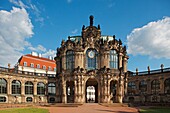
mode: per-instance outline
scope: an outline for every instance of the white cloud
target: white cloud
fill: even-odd
[[[39,9],[36,5],[32,4],[31,0],[24,1],[26,2],[24,3],[21,1],[23,0],[10,0],[8,1],[15,5],[22,8],[29,9],[30,9],[32,13],[36,16],[35,21],[40,22],[41,25],[44,25],[44,19],[41,15],[41,11]]]
[[[0,56],[1,62],[0,60],[0,65],[5,66],[8,64],[6,63],[11,63],[13,66],[16,62],[17,63],[18,58],[23,54],[21,52],[26,48],[24,47],[30,46],[30,43],[27,41],[26,40],[34,34],[32,30],[33,30],[33,26],[30,19],[29,20],[29,16],[27,12],[24,8],[17,8],[13,7],[11,11],[0,10],[0,27],[1,25],[0,34],[0,48],[1,48],[0,52]]]
[[[40,52],[46,52],[46,48],[41,45],[36,46],[38,47],[33,47],[31,46],[27,48],[33,51]]]
[[[30,8],[28,6],[24,4],[21,0],[10,0],[8,1],[16,5],[17,6],[21,7],[22,8]]]
[[[170,17],[165,17],[162,19],[157,21],[151,22],[144,26],[143,27],[134,29],[127,37],[128,53],[134,55],[140,54],[141,55],[147,55],[151,57],[152,58],[165,58],[170,59]]]
[[[42,54],[42,56],[47,58],[48,57],[50,56],[54,58],[56,55],[56,51],[54,50],[49,49],[47,52]]]
[[[78,29],[73,29],[75,30],[71,31],[72,34],[76,34],[78,31]]]

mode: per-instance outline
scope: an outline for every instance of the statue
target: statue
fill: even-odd
[[[98,29],[100,29],[100,25],[98,25]]]
[[[88,18],[90,18],[90,26],[93,26],[93,19],[94,17],[92,15]]]
[[[85,25],[83,25],[82,30],[86,29],[85,28]]]

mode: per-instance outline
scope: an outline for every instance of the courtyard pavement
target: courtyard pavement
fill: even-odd
[[[49,110],[50,113],[138,113],[138,109],[130,107],[107,107],[94,103],[87,103],[89,104],[84,104],[78,107],[44,107]]]

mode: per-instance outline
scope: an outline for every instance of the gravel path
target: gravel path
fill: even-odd
[[[44,108],[49,109],[49,112],[52,113],[138,113],[138,110],[136,108],[126,107],[108,107],[102,106],[98,104],[91,104],[87,103],[89,104],[83,104],[82,106],[76,107],[46,107]]]

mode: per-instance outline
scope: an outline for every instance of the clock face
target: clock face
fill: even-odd
[[[94,58],[95,54],[95,52],[91,50],[91,51],[88,52],[88,56],[91,58]]]

